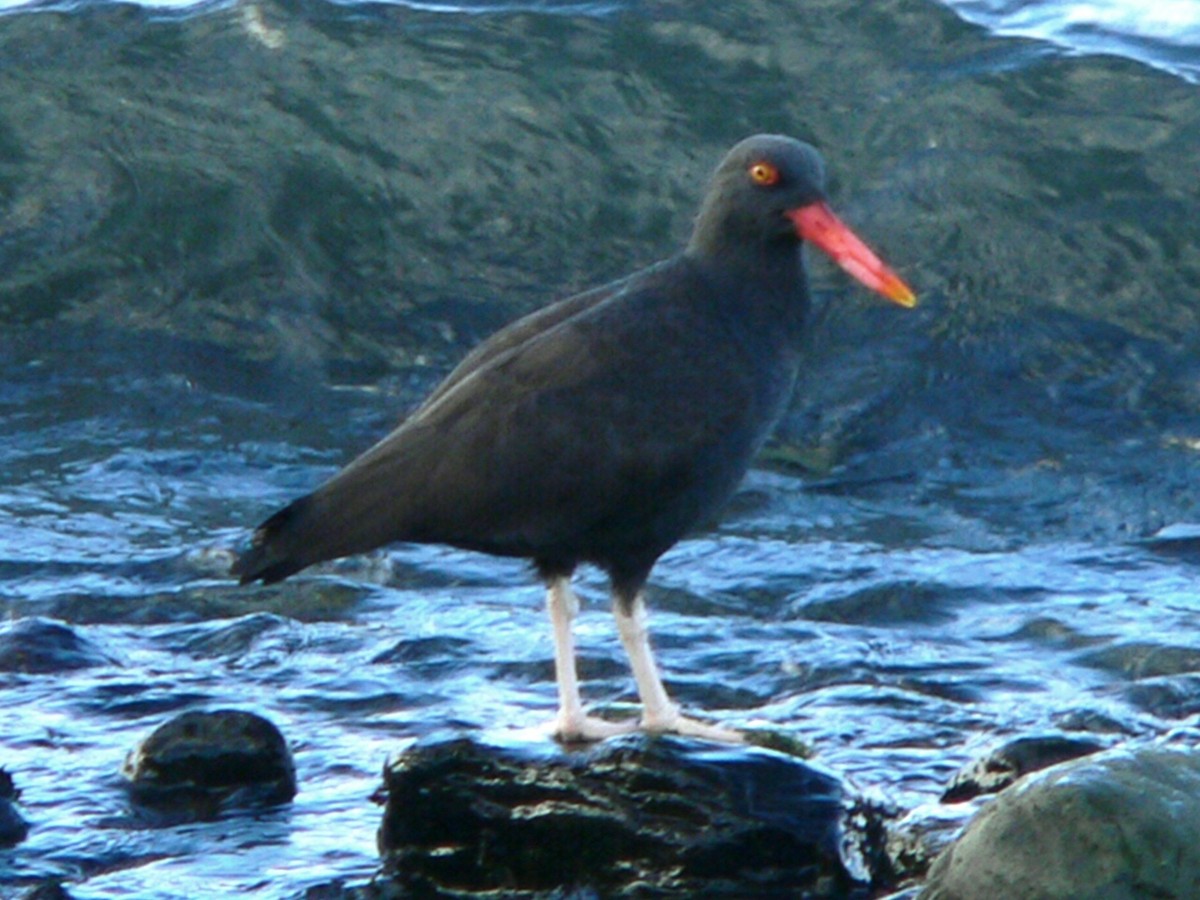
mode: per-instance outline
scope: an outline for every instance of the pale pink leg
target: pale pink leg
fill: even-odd
[[[677,705],[670,700],[661,679],[649,644],[645,607],[641,594],[637,594],[627,614],[620,597],[614,599],[614,613],[619,634],[628,655],[640,698],[644,709],[640,727],[649,732],[668,732],[730,743],[744,743],[744,738],[739,732],[694,720],[682,715]]]
[[[579,602],[567,578],[556,578],[548,585],[547,604],[553,632],[555,669],[559,700],[559,710],[554,723],[554,733],[565,741],[594,741],[634,730],[634,722],[613,722],[586,715],[583,710],[576,668],[572,623],[579,610]]]

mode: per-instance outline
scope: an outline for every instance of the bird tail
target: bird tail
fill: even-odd
[[[385,440],[345,468],[326,484],[275,513],[256,529],[248,549],[234,562],[230,572],[244,584],[260,580],[265,584],[277,582],[315,563],[365,552],[395,541],[420,539],[430,487],[424,475],[430,466],[414,465],[411,441],[397,446]]]
[[[231,574],[239,578],[241,585],[257,581],[267,584],[278,582],[313,564],[371,550],[406,536],[404,530],[394,525],[395,519],[373,493],[341,489],[346,485],[332,483],[313,493],[300,498],[277,512],[257,527],[246,551],[239,556],[231,567]]]
[[[235,560],[230,572],[244,585],[256,581],[268,584],[278,582],[312,564],[339,555],[323,546],[326,542],[315,523],[317,519],[312,508],[316,505],[311,494],[293,502],[264,521],[255,531],[248,549]]]

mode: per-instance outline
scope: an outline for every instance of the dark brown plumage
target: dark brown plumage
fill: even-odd
[[[530,558],[549,585],[561,700],[559,732],[588,738],[608,730],[580,709],[569,636],[575,601],[567,582],[578,563],[595,563],[612,578],[616,613],[646,708],[644,727],[707,734],[703,726],[682,718],[665,697],[645,640],[640,594],[655,560],[688,531],[715,513],[734,490],[787,402],[798,370],[809,295],[798,244],[807,238],[824,249],[860,280],[902,305],[913,305],[913,293],[830,213],[823,198],[823,166],[815,149],[787,137],[755,136],[736,145],[718,168],[684,252],[620,281],[561,301],[505,327],[471,353],[405,422],[322,486],[264,521],[232,571],[243,581],[275,582],[319,561],[359,553],[396,541],[442,543],[498,555]]]

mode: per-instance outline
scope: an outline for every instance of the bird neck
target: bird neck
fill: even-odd
[[[683,254],[701,269],[725,282],[726,290],[736,295],[756,294],[762,304],[782,303],[790,310],[807,305],[807,278],[798,242],[793,238],[779,238],[748,241],[744,239],[722,239],[720,234],[704,234],[697,232]]]
[[[749,231],[711,216],[701,216],[685,250],[686,255],[707,265],[724,269],[761,281],[793,282],[802,275],[798,242],[792,233],[769,233]]]
[[[756,243],[750,246],[743,243],[735,243],[719,250],[700,251],[690,245],[683,255],[707,286],[707,295],[715,305],[713,311],[726,320],[732,333],[756,335],[753,340],[775,346],[781,351],[799,346],[806,328],[809,305],[807,278],[799,247],[794,240],[786,242]]]

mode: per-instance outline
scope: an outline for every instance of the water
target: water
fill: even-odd
[[[1169,0],[1148,4],[1119,0],[1085,0],[1081,2],[1028,2],[1024,0],[947,0],[947,4],[969,21],[984,25],[998,34],[1041,39],[1075,52],[1125,56],[1176,74],[1193,82],[1200,79],[1200,5],[1193,0]]]
[[[966,20],[986,27],[995,34],[1033,38],[1072,52],[1123,55],[1194,81],[1200,78],[1200,4],[1193,0],[1162,0],[1151,5],[1130,0],[941,0]],[[644,10],[653,14],[653,5],[631,0],[620,2],[557,2],[540,0],[512,3],[499,0],[462,0],[444,3],[416,0],[384,0],[410,9],[450,14],[501,14],[525,12],[601,17],[623,12]],[[137,0],[136,5],[163,14],[191,14],[231,6],[230,0]],[[0,0],[0,12],[61,10],[74,11],[105,0]],[[330,0],[350,8],[370,6],[362,0]]]
[[[819,143],[833,171],[833,204],[922,294],[913,314],[878,305],[817,259],[812,267],[822,311],[797,399],[769,451],[717,527],[680,544],[654,570],[652,629],[671,691],[686,705],[736,726],[777,728],[814,745],[821,762],[907,811],[933,802],[956,767],[1006,738],[1055,730],[1121,738],[1193,734],[1199,699],[1195,582],[1200,386],[1194,160],[1200,99],[1182,69],[1080,53],[986,31],[929,2],[733,4],[583,5],[490,14],[306,3],[217,6],[187,17],[99,4],[0,19],[0,500],[0,610],[66,622],[94,651],[95,665],[56,673],[0,672],[0,763],[15,776],[32,830],[24,844],[0,852],[0,896],[48,876],[66,878],[73,897],[296,896],[312,885],[371,876],[379,810],[368,801],[384,761],[423,736],[537,726],[553,713],[555,696],[541,592],[523,565],[440,548],[407,547],[335,564],[275,588],[239,589],[225,576],[232,548],[271,510],[314,485],[388,428],[478,339],[519,313],[667,254],[684,238],[705,174],[729,143],[754,130],[783,130]],[[117,777],[124,754],[174,712],[224,706],[256,710],[280,726],[295,751],[301,792],[288,809],[171,828],[150,828],[130,811]],[[597,573],[583,572],[579,640],[589,700],[625,703],[633,694]]]

